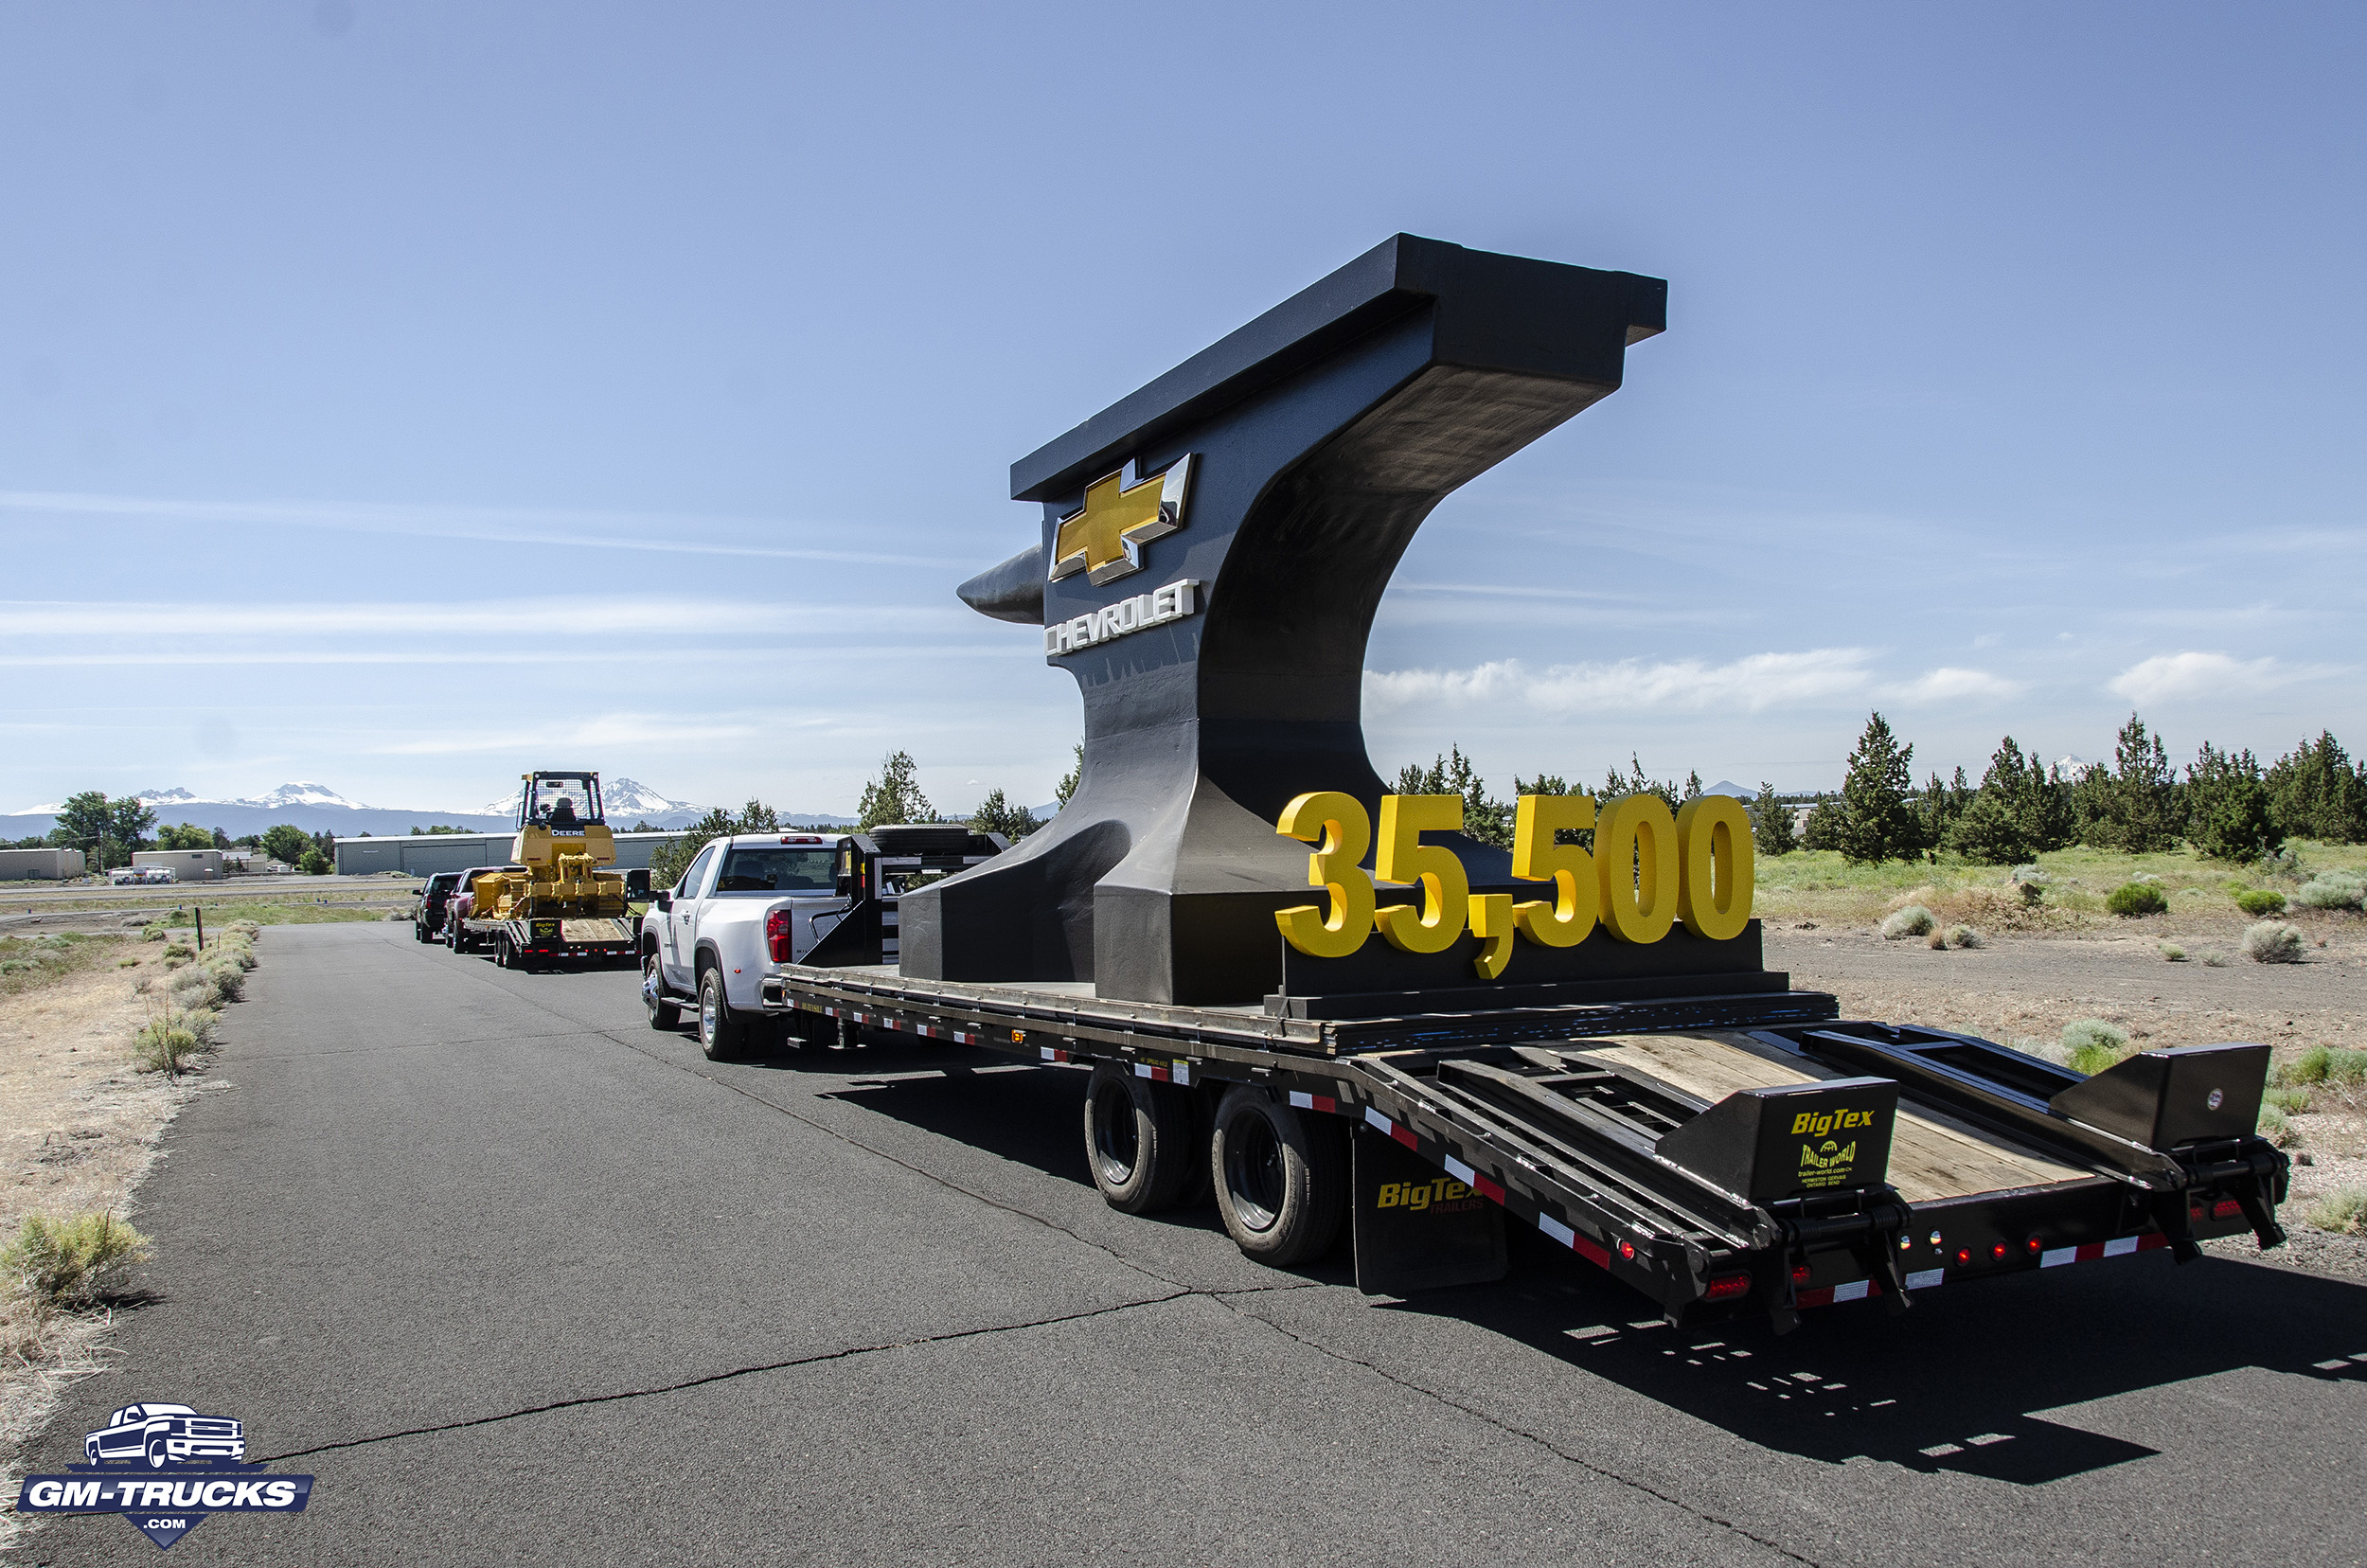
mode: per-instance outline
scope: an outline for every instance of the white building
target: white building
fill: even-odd
[[[85,875],[84,854],[79,848],[0,849],[0,881],[61,881]]]
[[[171,869],[180,882],[200,882],[222,880],[226,874],[224,852],[219,849],[202,849],[136,851],[132,858],[134,869],[157,867]]]

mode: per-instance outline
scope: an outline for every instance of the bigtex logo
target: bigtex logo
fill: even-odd
[[[1425,1183],[1384,1183],[1378,1189],[1375,1202],[1378,1208],[1402,1207],[1417,1212],[1435,1207],[1450,1209],[1468,1205],[1478,1201],[1473,1189],[1462,1183],[1444,1176]]]
[[[1790,1131],[1793,1135],[1823,1136],[1830,1132],[1872,1126],[1877,1113],[1846,1110],[1827,1113],[1802,1113],[1796,1116]]]
[[[306,1508],[314,1477],[268,1475],[260,1463],[247,1465],[244,1424],[232,1418],[202,1415],[185,1404],[147,1401],[115,1410],[105,1426],[85,1435],[86,1465],[70,1467],[71,1473],[27,1476],[17,1503],[19,1513],[121,1513],[163,1550],[169,1548],[213,1512],[298,1512]]]

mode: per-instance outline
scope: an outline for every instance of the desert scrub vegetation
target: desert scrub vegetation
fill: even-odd
[[[2009,866],[1974,864],[1946,851],[1913,860],[1850,865],[1838,851],[1800,849],[1782,855],[1760,855],[1755,862],[1755,913],[1766,918],[1870,927],[1905,903],[1921,903],[1944,922],[1967,922],[1990,932],[2073,932],[2113,924],[2106,902],[2112,890],[2145,878],[2164,898],[2171,928],[2181,932],[2206,921],[2230,921],[2239,912],[2256,918],[2281,914],[2305,883],[2339,871],[2367,883],[2367,846],[2300,842],[2284,854],[2255,863],[2232,881],[2230,866],[2183,847],[2138,854],[2078,846]],[[2343,918],[2348,909],[2309,910],[2311,918]]]
[[[93,1212],[63,1219],[36,1215],[27,1218],[16,1236],[0,1253],[0,1277],[5,1277],[12,1295],[31,1304],[36,1313],[86,1310],[99,1304],[118,1270],[145,1256],[151,1247],[147,1237],[111,1214]]]
[[[2166,914],[2170,906],[2167,897],[2156,882],[2132,880],[2112,891],[2106,900],[2106,907],[2110,914],[2118,918],[2128,918]]]
[[[2135,1054],[2127,1031],[2106,1021],[2092,1018],[2074,1021],[2062,1028],[2059,1045],[2059,1060],[2073,1070],[2091,1076],[2105,1071]]]
[[[121,938],[64,933],[29,937],[0,937],[0,995],[12,995],[49,985],[75,973],[111,962],[120,951]]]
[[[2303,938],[2297,928],[2286,922],[2268,920],[2251,925],[2243,935],[2240,946],[2245,956],[2258,964],[2302,963]]]
[[[2305,1211],[2305,1219],[2314,1228],[2337,1234],[2367,1235],[2367,1189],[2347,1186],[2326,1194]]]
[[[2305,908],[2321,910],[2358,910],[2367,895],[2367,881],[2351,872],[2336,869],[2318,872],[2295,892],[2292,902]]]
[[[1926,936],[1935,929],[1935,918],[1931,910],[1920,904],[1911,903],[1891,913],[1879,923],[1878,932],[1886,940],[1897,940],[1914,936]]]

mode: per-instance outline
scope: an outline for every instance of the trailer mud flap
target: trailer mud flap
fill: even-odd
[[[1508,1269],[1502,1208],[1367,1126],[1358,1125],[1353,1137],[1353,1236],[1357,1285],[1363,1293],[1403,1295],[1420,1291],[1499,1280]]]

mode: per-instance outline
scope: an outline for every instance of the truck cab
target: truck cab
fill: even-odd
[[[193,1460],[213,1459],[244,1460],[243,1424],[234,1419],[204,1416],[183,1403],[148,1402],[130,1405],[112,1412],[105,1426],[85,1435],[85,1455],[93,1465],[109,1460],[143,1460],[153,1470]]]
[[[721,1060],[756,1044],[754,1034],[773,1032],[763,1014],[765,983],[790,965],[883,961],[895,962],[895,901],[909,880],[958,871],[1007,847],[1001,835],[974,834],[961,825],[925,825],[842,836],[794,830],[731,835],[709,842],[671,887],[656,892],[642,924],[643,993],[652,1028],[676,1028],[685,1004],[698,1007],[701,1043],[711,1059]],[[898,835],[926,836],[937,853],[925,858],[920,844],[899,845]]]

